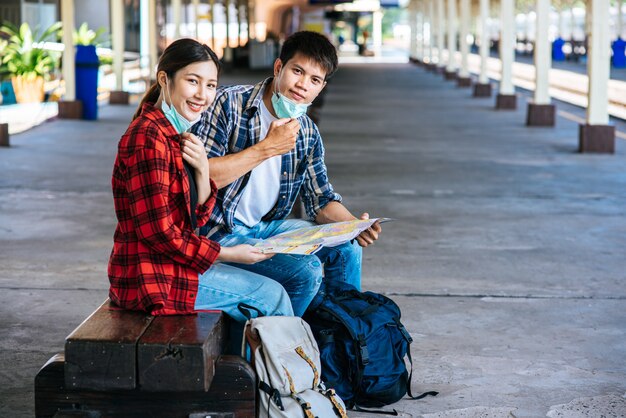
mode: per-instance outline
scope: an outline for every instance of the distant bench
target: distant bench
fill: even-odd
[[[89,418],[134,416],[149,417],[234,418],[255,416],[255,373],[247,362],[239,356],[222,355],[226,339],[227,317],[220,312],[203,312],[196,315],[162,316],[154,317],[141,312],[121,310],[107,300],[67,337],[64,354],[56,354],[43,367],[35,378],[35,411],[37,417],[82,417]]]

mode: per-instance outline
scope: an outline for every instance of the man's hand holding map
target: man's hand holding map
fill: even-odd
[[[382,223],[392,219],[387,218],[372,218],[374,219],[357,220],[333,223],[313,226],[283,233],[255,244],[255,247],[259,249],[264,253],[310,254],[313,254],[324,246],[331,247],[342,244],[353,239],[377,222]]]

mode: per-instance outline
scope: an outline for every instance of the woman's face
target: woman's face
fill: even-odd
[[[173,105],[181,116],[190,121],[196,120],[201,114],[215,99],[218,75],[217,68],[214,62],[210,61],[202,61],[187,65],[175,73],[173,80],[167,78],[165,72],[159,73],[159,80],[163,94],[163,97],[169,105]]]

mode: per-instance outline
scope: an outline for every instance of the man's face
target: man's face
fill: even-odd
[[[292,101],[300,104],[311,103],[323,89],[326,84],[325,80],[326,71],[315,61],[297,52],[285,65],[278,58],[275,62],[274,67],[274,89]]]

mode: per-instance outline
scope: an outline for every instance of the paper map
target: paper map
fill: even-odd
[[[313,254],[324,246],[331,247],[339,245],[349,241],[371,226],[374,222],[378,221],[382,223],[391,220],[388,218],[374,218],[365,220],[358,220],[319,225],[303,228],[283,233],[262,241],[255,244],[255,247],[259,249],[264,253],[308,254]]]

